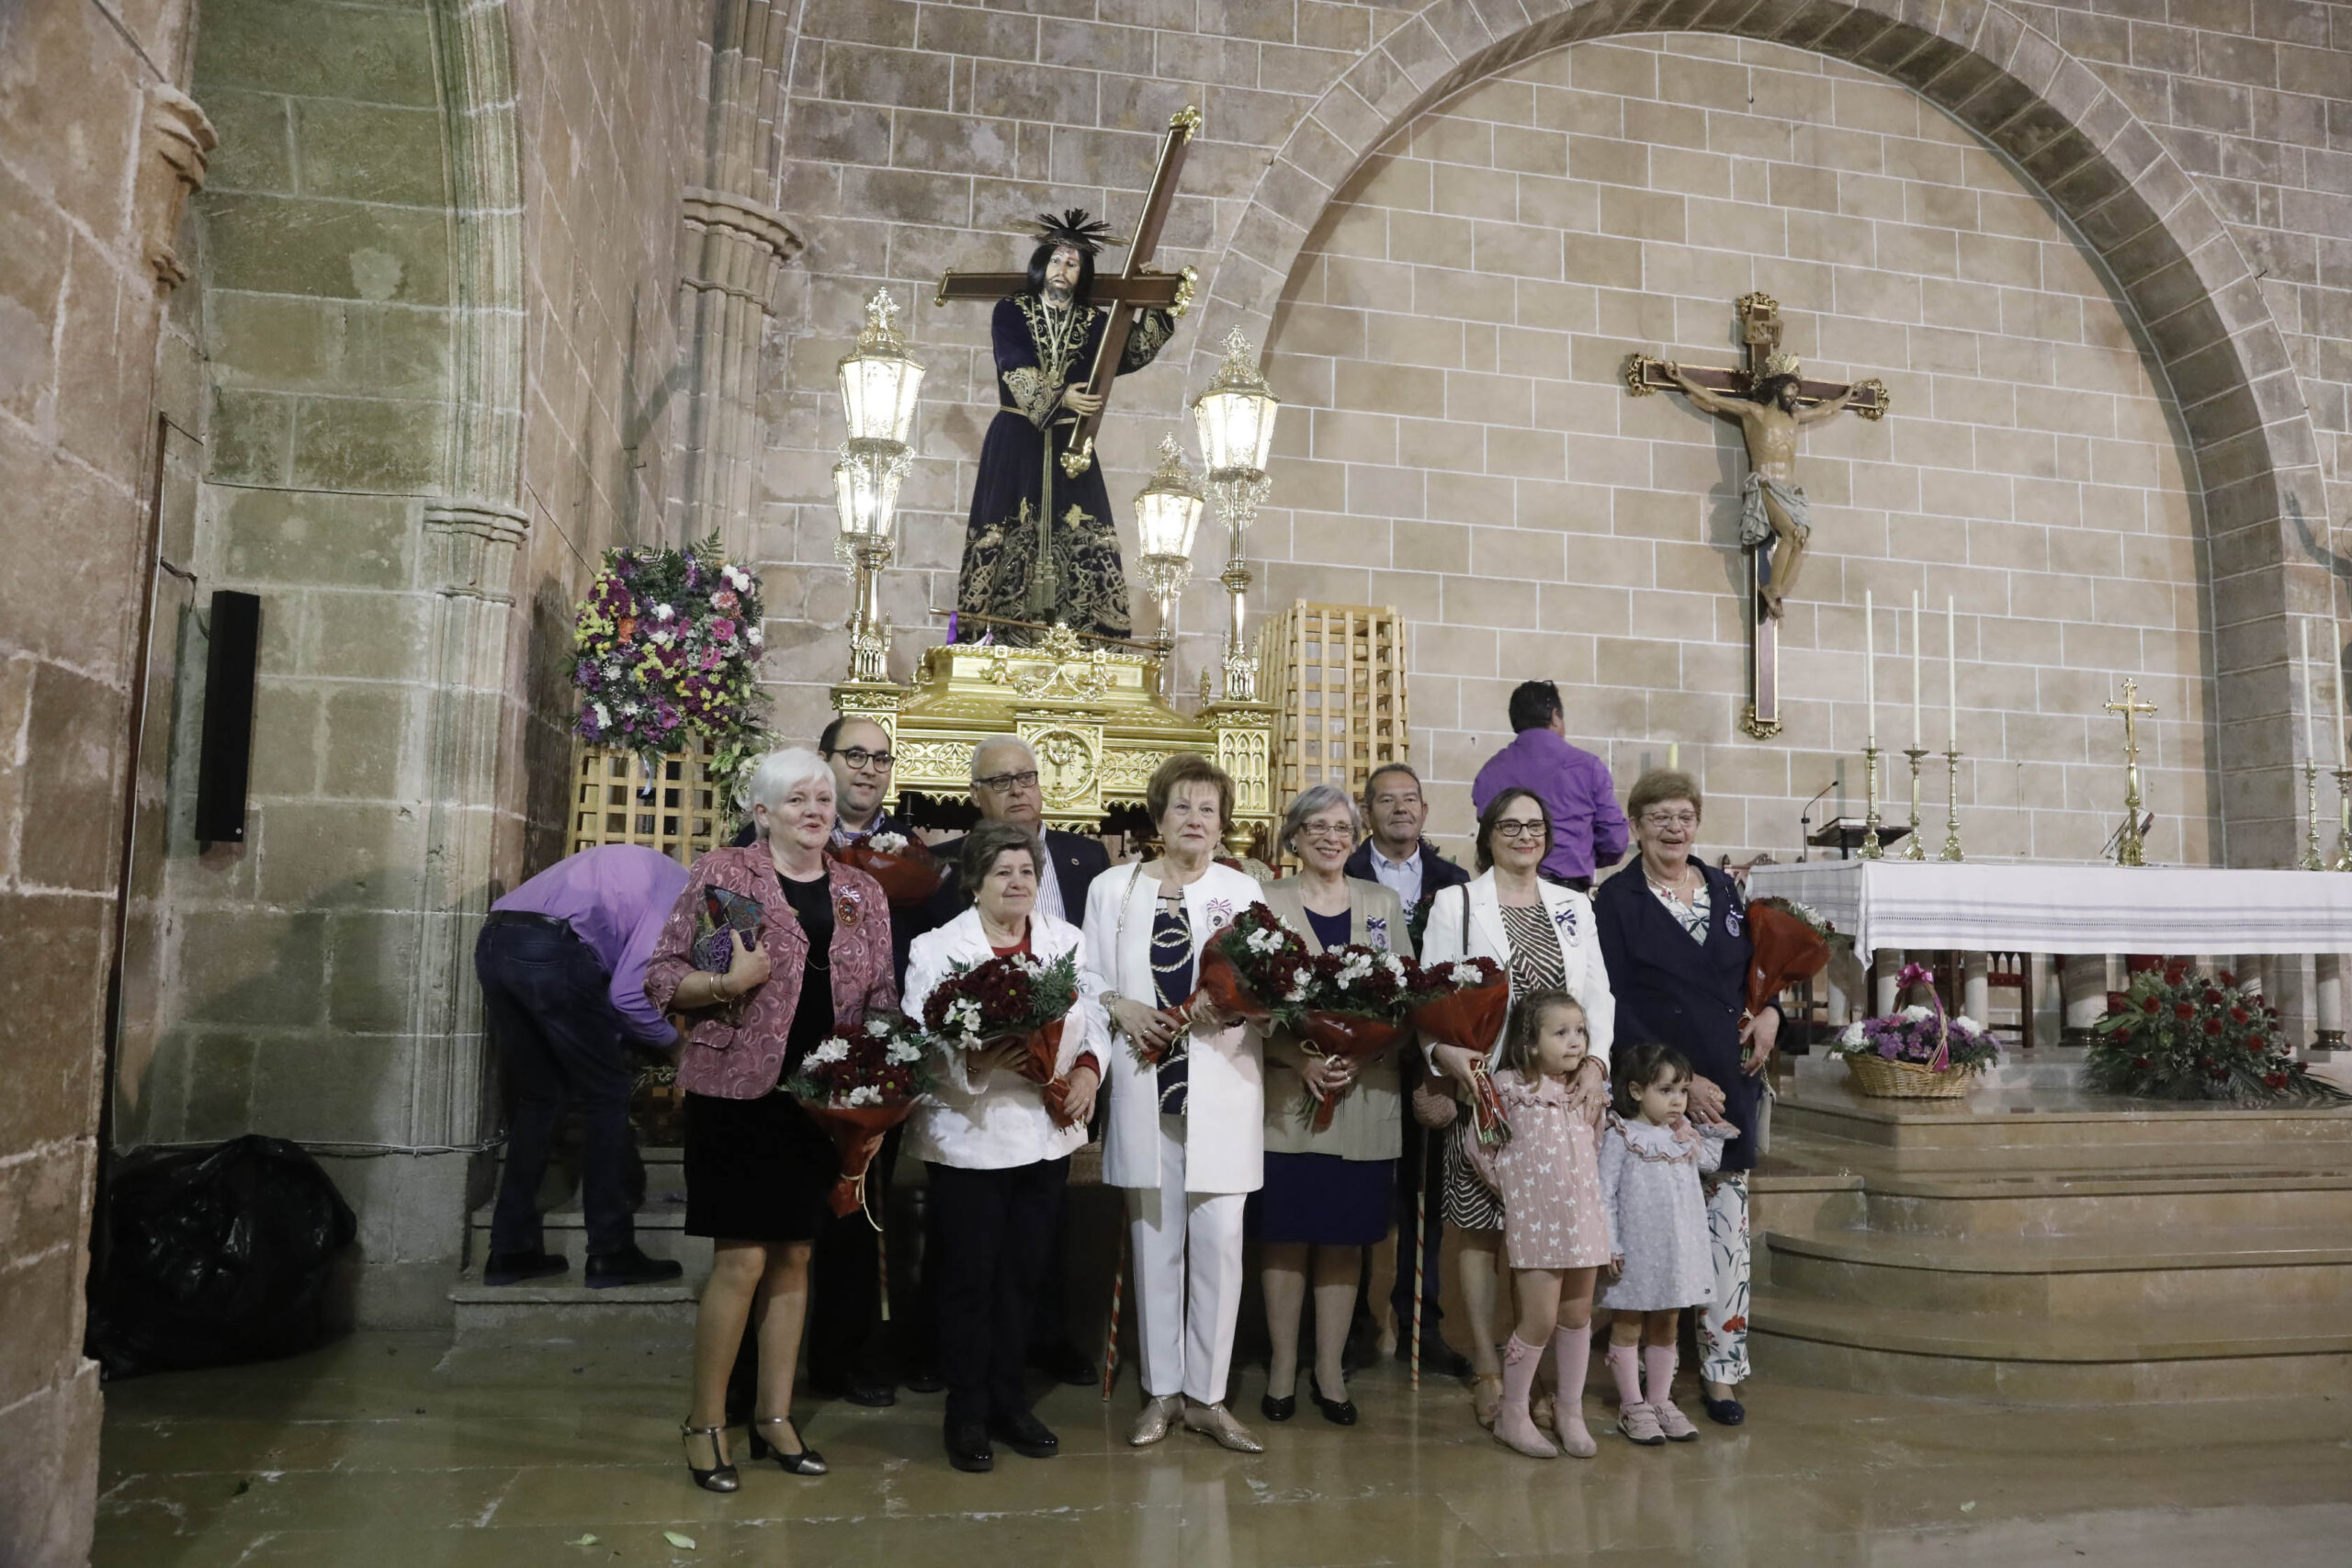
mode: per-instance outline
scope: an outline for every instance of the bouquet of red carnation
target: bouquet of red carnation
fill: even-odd
[[[828,852],[836,861],[868,873],[881,886],[889,903],[895,906],[922,905],[933,897],[944,884],[949,869],[918,840],[897,832],[876,832],[845,845],[831,847]]]
[[[841,1175],[829,1198],[833,1213],[843,1216],[864,1205],[865,1175],[886,1134],[910,1115],[915,1100],[933,1087],[926,1066],[922,1032],[912,1021],[896,1013],[870,1015],[851,1036],[827,1039],[803,1057],[799,1071],[783,1086],[832,1137],[841,1158]]]
[[[1292,1025],[1312,980],[1313,957],[1303,940],[1263,906],[1252,904],[1246,908],[1203,948],[1196,996],[1206,995],[1222,1011],[1261,1024]],[[1157,1066],[1160,1053],[1136,1043],[1136,1057],[1146,1066]]]
[[[1067,1110],[1068,1081],[1057,1073],[1065,1021],[1079,998],[1075,952],[1048,962],[1022,952],[974,964],[956,964],[925,1000],[922,1020],[933,1039],[950,1049],[972,1054],[1015,1040],[1023,1047],[1015,1068],[1023,1077],[1043,1087],[1045,1102],[1057,1127],[1075,1125]]]
[[[1508,1020],[1511,992],[1507,976],[1498,965],[1483,956],[1462,960],[1409,965],[1406,1009],[1412,1024],[1437,1043],[1458,1045],[1482,1056],[1492,1051]],[[1498,1145],[1510,1137],[1500,1101],[1481,1064],[1476,1073],[1472,1102],[1476,1137],[1481,1144]]]
[[[1753,947],[1746,996],[1747,1013],[1751,1017],[1769,1008],[1787,987],[1818,975],[1827,963],[1833,928],[1827,920],[1805,906],[1782,897],[1770,897],[1750,900],[1746,910]]]
[[[1309,960],[1311,977],[1301,1005],[1297,1032],[1314,1053],[1361,1063],[1407,1041],[1411,1033],[1405,1019],[1408,990],[1408,963],[1387,951],[1352,943],[1328,949]],[[1301,1118],[1317,1133],[1329,1129],[1342,1094],[1327,1099],[1312,1095],[1297,1108]]]

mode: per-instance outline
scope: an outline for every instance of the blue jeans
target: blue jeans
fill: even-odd
[[[609,978],[591,949],[568,931],[539,924],[492,921],[480,933],[475,958],[491,1034],[499,1050],[513,1100],[504,1169],[493,1210],[491,1246],[492,1253],[537,1252],[545,1243],[536,1196],[562,1105],[568,1096],[581,1110],[583,1135],[582,1197],[590,1256],[617,1253],[633,1245],[632,1205],[626,1187],[632,1142],[627,1113],[635,1076],[625,1055],[623,1021],[608,998]]]

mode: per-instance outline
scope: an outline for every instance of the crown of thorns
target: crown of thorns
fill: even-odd
[[[1088,255],[1095,254],[1105,245],[1117,243],[1107,221],[1092,220],[1083,209],[1071,209],[1057,216],[1046,212],[1038,216],[1036,236],[1040,243],[1069,245]]]

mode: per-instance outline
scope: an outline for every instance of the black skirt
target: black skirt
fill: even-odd
[[[788,1095],[773,1092],[745,1100],[688,1093],[684,1098],[684,1168],[687,1185],[686,1234],[718,1239],[769,1243],[811,1242],[831,1213],[826,1201],[839,1172],[839,1157],[830,1135]]]

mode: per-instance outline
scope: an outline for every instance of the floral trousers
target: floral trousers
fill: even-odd
[[[1714,1278],[1712,1301],[1703,1307],[1696,1329],[1701,1356],[1700,1374],[1704,1380],[1722,1384],[1736,1384],[1747,1378],[1750,1369],[1747,1348],[1750,1282],[1750,1231],[1747,1174],[1734,1173],[1708,1179],[1706,1207]]]

